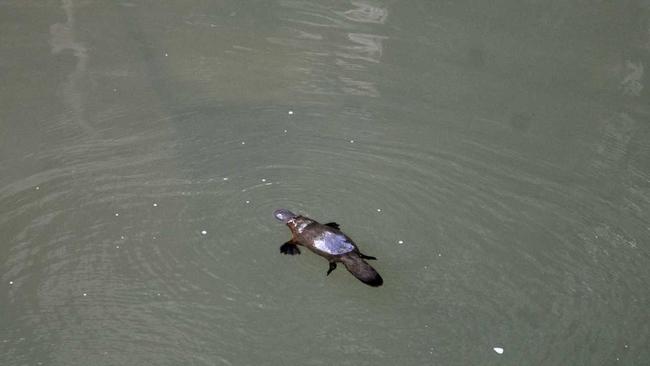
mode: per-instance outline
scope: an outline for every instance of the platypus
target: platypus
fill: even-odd
[[[291,255],[301,254],[298,246],[302,246],[323,257],[329,261],[328,276],[337,266],[336,262],[341,262],[357,279],[370,286],[377,287],[383,285],[383,279],[372,266],[364,260],[376,260],[376,258],[362,254],[352,239],[340,231],[339,225],[334,222],[323,224],[304,216],[297,215],[286,209],[279,209],[274,211],[274,216],[288,226],[292,233],[292,238],[280,247],[281,253]]]

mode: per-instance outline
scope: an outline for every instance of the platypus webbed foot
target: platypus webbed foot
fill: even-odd
[[[359,254],[362,259],[373,260],[377,260],[377,258],[372,256],[368,256],[361,253],[359,253]]]
[[[328,226],[336,229],[339,230],[340,228],[339,224],[338,224],[335,222],[328,222],[330,223],[326,223],[325,226]]]
[[[300,250],[297,245],[290,241],[285,243],[280,247],[281,254],[282,253],[286,255],[296,255],[301,253]]]
[[[337,266],[335,262],[329,262],[329,268],[326,275],[329,275],[333,270],[337,268]]]

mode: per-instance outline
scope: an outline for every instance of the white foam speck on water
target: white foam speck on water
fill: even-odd
[[[83,296],[86,297],[87,295],[87,293],[83,293]]]
[[[375,211],[379,212],[383,211],[379,208]]]
[[[282,131],[285,133],[289,132],[285,129],[285,130]]]
[[[124,240],[125,238],[125,236],[121,236],[120,239]]]
[[[159,205],[157,203],[153,203],[153,207],[157,207]]]
[[[244,201],[248,204],[250,203],[250,200],[248,200]]]
[[[443,255],[440,253],[438,253],[438,257],[441,257]]]
[[[498,354],[502,354],[504,353],[504,349],[500,347],[493,347],[493,350]]]
[[[350,143],[354,143],[355,141],[356,140],[351,140],[353,139],[349,140]]]
[[[38,186],[36,186],[35,189],[38,190],[41,188]]]
[[[164,56],[167,57],[168,57],[168,53],[165,53]]]
[[[294,111],[293,110],[289,110],[288,113],[289,115],[293,115],[294,113]]]
[[[120,245],[116,246],[116,250],[117,249],[121,248],[118,246]]]
[[[242,141],[241,144],[244,145],[245,145],[245,141]]]
[[[398,243],[398,244],[402,244],[405,242],[403,240],[399,240]]]
[[[223,180],[224,181],[228,181],[229,178],[228,177],[224,177]]]
[[[262,182],[266,182],[266,179],[264,178],[261,179]]]
[[[13,281],[9,281],[9,285],[13,285],[14,282]]]
[[[203,235],[207,235],[207,231],[206,230],[202,230],[201,233]]]
[[[119,217],[119,213],[115,213],[116,218],[118,215]]]

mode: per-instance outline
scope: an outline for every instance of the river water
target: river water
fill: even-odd
[[[7,0],[0,2],[0,365],[646,365],[650,363],[650,80],[650,4],[645,1],[459,1],[321,0],[199,1]],[[385,282],[381,288],[366,287],[341,267],[326,277],[327,261],[305,250],[301,256],[283,256],[277,248],[289,238],[289,231],[271,215],[276,208],[286,208],[323,222],[334,221],[369,255]]]

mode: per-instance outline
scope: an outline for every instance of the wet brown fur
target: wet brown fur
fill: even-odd
[[[350,238],[339,230],[333,227],[321,224],[316,221],[304,216],[297,216],[286,223],[292,233],[292,238],[288,243],[299,245],[304,247],[328,260],[331,263],[342,263],[351,274],[361,281],[370,286],[376,287],[383,285],[383,280],[373,267],[368,264],[362,257],[367,257],[360,252],[355,242]],[[315,247],[314,240],[327,231],[343,236],[353,245],[354,249],[350,252],[338,255],[333,255],[329,253],[322,251]],[[299,233],[298,227],[305,225],[303,230]]]

